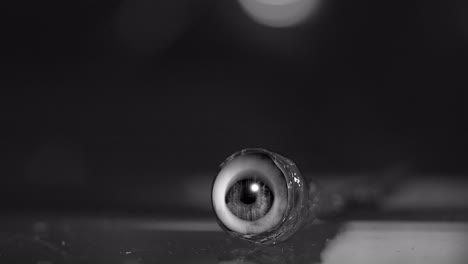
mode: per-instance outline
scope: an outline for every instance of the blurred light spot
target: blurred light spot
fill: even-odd
[[[433,263],[456,264],[460,264],[465,263],[468,258],[468,224],[464,223],[433,223],[429,222],[425,223],[409,222],[353,222],[346,225],[344,231],[334,241],[333,239],[322,254],[322,259],[324,264],[344,263],[350,264],[395,263],[414,263],[429,264]]]
[[[241,6],[249,16],[257,22],[264,25],[274,27],[289,27],[297,25],[303,22],[313,14],[317,9],[321,1],[322,0],[238,0]]]

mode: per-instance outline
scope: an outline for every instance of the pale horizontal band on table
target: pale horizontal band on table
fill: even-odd
[[[189,231],[196,232],[221,232],[222,230],[218,224],[214,221],[157,221],[153,222],[147,222],[138,224],[138,228],[142,229],[164,231],[180,231],[185,232]]]
[[[122,220],[100,220],[99,225],[103,228],[132,229],[152,231],[158,231],[181,232],[222,232],[222,230],[216,221],[210,220],[142,220],[138,221],[121,219]]]
[[[385,264],[396,263],[437,264],[441,263],[448,264],[463,264],[468,263],[468,223],[460,222],[456,223],[448,222],[369,222],[360,221],[358,222],[351,222],[345,225],[342,232],[328,244],[325,250],[322,254],[323,264],[343,263],[352,264],[372,264],[376,263]]]
[[[468,240],[468,222],[425,222],[403,221],[380,221],[376,222],[372,221],[351,221],[343,224],[343,230],[354,231],[358,230],[362,233],[391,232],[397,233],[400,232],[424,232],[428,231],[435,232],[457,232],[466,234]],[[108,222],[103,222],[100,224],[110,227],[123,227],[145,230],[164,231],[174,231],[215,232],[220,232],[222,230],[216,221],[210,220],[155,220],[133,221],[128,221],[124,220]]]

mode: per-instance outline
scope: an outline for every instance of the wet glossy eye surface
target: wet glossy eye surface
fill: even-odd
[[[220,171],[213,184],[212,199],[214,209],[222,225],[228,229],[239,234],[250,235],[260,234],[273,228],[279,224],[284,216],[287,206],[287,185],[284,177],[281,171],[270,157],[266,153],[256,152],[251,152],[231,158],[223,164]]]
[[[266,215],[266,214],[271,208],[274,200],[274,196],[272,191],[263,181],[255,180],[255,176],[236,182],[229,190],[226,196],[226,204],[230,211],[236,216],[243,220],[251,221],[255,221]]]
[[[231,155],[221,165],[220,170],[213,183],[212,190],[212,205],[221,227],[229,234],[256,243],[270,244],[287,239],[301,227],[307,217],[308,192],[306,184],[295,164],[291,161],[278,154],[262,149],[245,149]]]

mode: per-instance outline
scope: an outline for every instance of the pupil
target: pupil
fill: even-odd
[[[256,192],[252,191],[252,186],[256,186],[257,183],[248,183],[243,185],[241,190],[240,201],[246,204],[251,204],[255,203],[258,194]]]
[[[273,193],[267,185],[261,181],[252,179],[244,179],[234,184],[227,193],[225,199],[227,205],[231,212],[238,217],[244,220],[255,221],[264,216],[270,209],[273,203],[274,197]]]

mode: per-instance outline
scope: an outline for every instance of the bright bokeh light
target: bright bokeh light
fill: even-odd
[[[249,16],[257,22],[264,25],[272,27],[291,27],[300,24],[312,15],[317,10],[321,0],[239,0],[240,5]]]

